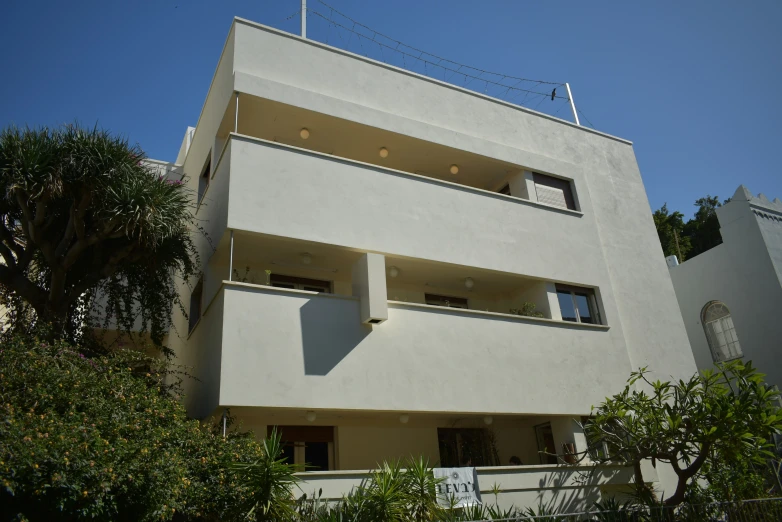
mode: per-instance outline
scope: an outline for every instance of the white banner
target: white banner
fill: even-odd
[[[446,507],[454,506],[460,508],[481,504],[480,489],[478,483],[477,473],[475,467],[463,467],[459,468],[433,468],[434,478],[444,478],[444,480],[438,484],[438,502],[441,506]]]

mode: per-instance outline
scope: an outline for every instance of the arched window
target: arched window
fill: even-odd
[[[702,314],[702,322],[714,362],[719,362],[726,361],[742,357],[743,355],[735,329],[729,310],[724,303],[717,301],[713,301],[708,303],[703,309]]]

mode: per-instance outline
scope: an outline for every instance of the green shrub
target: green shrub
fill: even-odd
[[[178,387],[164,384],[173,378],[164,363],[127,350],[98,358],[88,358],[66,343],[51,344],[19,337],[0,342],[0,512],[3,520],[16,517],[32,520],[151,520],[240,519],[236,509],[248,495],[248,491],[227,468],[233,463],[256,460],[262,453],[262,447],[250,436],[234,433],[224,439],[216,428],[206,429],[197,421],[188,419],[176,395]]]
[[[536,310],[536,304],[531,302],[524,302],[520,308],[511,308],[509,311],[510,314],[524,316],[541,318],[545,315],[541,312]]]

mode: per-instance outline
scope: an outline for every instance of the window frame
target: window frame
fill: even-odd
[[[560,284],[555,284],[556,294],[570,294],[573,306],[576,315],[575,322],[563,317],[563,321],[583,324],[604,325],[598,304],[596,291],[594,288]],[[578,295],[586,297],[588,309],[594,321],[589,322],[585,322],[581,320],[581,316],[576,298]],[[560,306],[560,315],[561,313],[561,304]]]
[[[212,151],[210,150],[200,174],[198,182],[198,192],[197,197],[198,201],[197,203],[199,209],[205,197],[211,182],[211,175]],[[205,179],[202,185],[202,182]]]
[[[190,335],[199,323],[202,316],[203,308],[203,277],[201,277],[191,291],[189,308],[188,313],[188,335]],[[195,308],[198,313],[193,313]]]
[[[717,300],[712,300],[705,304],[701,311],[701,323],[711,354],[713,363],[719,363],[733,361],[744,357],[743,351],[729,307],[724,302]],[[712,307],[720,306],[724,308],[725,314],[708,321],[706,317]],[[719,343],[719,339],[711,326],[715,323],[719,323],[722,328],[723,338],[726,341],[724,345]],[[722,323],[725,319],[729,319],[731,327],[726,330]],[[730,332],[734,340],[729,342],[725,333]],[[724,351],[736,354],[722,357]]]
[[[562,208],[575,211],[579,211],[573,180],[536,172],[532,172],[536,193],[536,197],[540,203],[558,208]],[[565,201],[565,206],[555,205],[549,203],[541,202],[538,197],[537,190],[538,185],[552,189],[562,190]]]

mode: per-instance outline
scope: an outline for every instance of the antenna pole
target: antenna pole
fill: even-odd
[[[574,118],[576,124],[580,126],[580,122],[578,116],[576,108],[570,88],[569,83],[565,83],[566,88],[571,108]]]
[[[302,39],[307,37],[306,32],[306,0],[301,0],[301,35]]]

